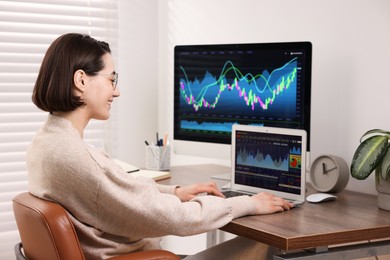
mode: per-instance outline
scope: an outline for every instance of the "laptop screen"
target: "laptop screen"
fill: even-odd
[[[234,155],[235,167],[234,180],[235,184],[255,187],[273,191],[300,195],[303,189],[302,184],[302,154],[302,136],[279,133],[274,133],[257,131],[241,130],[235,131],[235,148]]]

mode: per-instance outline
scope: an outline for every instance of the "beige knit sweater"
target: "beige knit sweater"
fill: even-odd
[[[74,224],[87,259],[104,259],[110,256],[136,251],[147,250],[159,248],[159,236],[172,235],[184,236],[197,234],[222,227],[234,218],[254,213],[255,207],[250,197],[240,197],[229,199],[224,199],[214,196],[199,196],[189,202],[182,202],[173,193],[176,186],[166,186],[157,184],[153,181],[145,178],[135,178],[125,172],[118,166],[105,154],[93,148],[84,142],[77,131],[68,120],[53,115],[49,115],[46,123],[37,133],[27,151],[27,165],[29,180],[29,191],[39,197],[58,202],[64,206],[69,213]]]

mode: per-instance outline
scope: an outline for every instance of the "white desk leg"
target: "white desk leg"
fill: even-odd
[[[217,243],[217,230],[214,230],[207,232],[207,239],[206,237],[207,243],[207,248],[209,248],[215,246]]]

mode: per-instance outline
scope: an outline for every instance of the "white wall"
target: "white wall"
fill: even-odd
[[[144,141],[153,139],[158,128],[158,92],[158,69],[157,65],[158,49],[158,8],[157,1],[131,0],[119,0],[119,48],[117,65],[119,73],[119,78],[118,85],[122,96],[114,101],[118,102],[119,114],[119,149],[119,158],[138,166],[143,167],[145,163]]]
[[[312,159],[323,153],[330,153],[343,157],[349,164],[360,137],[365,131],[374,128],[390,129],[389,111],[387,99],[390,95],[390,84],[387,79],[390,69],[390,33],[390,0],[298,0],[294,1],[286,0],[185,0],[148,1],[142,0],[120,1],[120,26],[119,57],[120,85],[122,93],[120,104],[121,115],[120,136],[120,156],[140,165],[144,165],[143,140],[147,138],[153,138],[156,127],[162,133],[167,130],[173,133],[173,46],[179,44],[232,43],[286,41],[298,41],[307,40],[313,42],[312,105],[312,124],[311,147]],[[360,181],[350,178],[348,189],[376,194],[372,175],[367,181]],[[211,160],[173,156],[173,163],[196,163],[209,162]]]

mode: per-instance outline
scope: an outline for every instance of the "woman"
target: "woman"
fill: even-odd
[[[112,101],[121,94],[117,88],[118,76],[111,55],[109,45],[85,35],[71,33],[60,36],[51,44],[43,60],[33,92],[32,99],[35,105],[45,111],[49,112],[47,121],[37,133],[27,151],[27,164],[29,180],[29,192],[44,199],[56,201],[66,208],[75,226],[82,247],[87,259],[101,259],[130,252],[159,248],[159,237],[167,235],[176,235],[183,236],[197,234],[222,227],[235,218],[251,214],[266,214],[290,209],[292,204],[272,195],[263,193],[251,197],[245,196],[225,199],[214,183],[203,183],[184,187],[160,185],[151,180],[143,178],[135,178],[125,172],[110,159],[108,155],[91,147],[83,141],[83,132],[90,119],[108,120]],[[200,193],[208,193],[208,196],[195,196]]]

